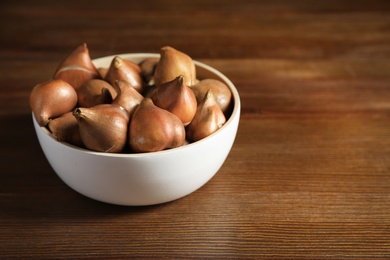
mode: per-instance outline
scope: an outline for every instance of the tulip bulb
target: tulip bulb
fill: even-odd
[[[133,113],[135,109],[140,103],[142,101],[143,97],[130,83],[125,80],[117,80],[114,85],[115,88],[118,94],[112,103],[123,107],[128,113],[130,117]]]
[[[180,75],[183,75],[186,81],[185,82],[186,85],[191,86],[195,83],[196,77],[196,72],[195,65],[191,57],[186,54],[175,49],[169,46],[166,46],[160,49],[160,59],[155,68],[154,77],[155,84],[158,86],[162,84],[173,80]]]
[[[144,84],[141,75],[141,70],[139,65],[129,60],[123,59],[119,56],[115,56],[110,65],[106,73],[105,80],[113,86],[117,80],[125,80],[131,84],[137,91],[141,93],[144,87]]]
[[[202,101],[198,106],[196,113],[191,123],[187,126],[186,130],[186,134],[188,139],[193,142],[200,140],[210,135],[222,127],[226,121],[226,119],[222,111],[217,103],[211,90],[209,90]]]
[[[180,75],[173,80],[168,82],[164,83],[158,87],[156,89],[151,96],[154,104],[159,107],[167,110],[176,115],[182,122],[185,126],[189,124],[193,118],[195,114],[197,107],[197,103],[195,95],[191,88],[186,85],[185,82],[184,76]]]
[[[153,80],[153,77],[156,66],[159,61],[160,58],[156,57],[150,57],[152,58],[147,58],[140,63],[139,64],[139,65],[141,69],[141,74],[145,82],[149,85],[150,85],[154,84],[152,80]]]
[[[103,152],[115,153],[123,151],[126,145],[129,120],[127,113],[123,107],[117,105],[107,104],[102,104],[89,108],[82,108],[80,107],[73,110],[73,114],[77,120],[80,132],[81,139],[86,147],[87,148],[94,151]]]
[[[71,85],[77,90],[82,84],[91,79],[100,78],[100,75],[93,63],[92,63],[86,43],[83,43],[71,52],[69,56],[64,59],[62,63],[58,66],[54,74],[54,79],[61,79],[67,82]]]
[[[51,80],[35,85],[31,92],[29,101],[32,112],[33,111],[35,118],[37,122],[40,126],[46,126],[50,119],[58,117],[67,112],[71,111],[76,106],[77,102],[77,94],[74,88],[68,83],[62,80]]]
[[[100,104],[108,104],[112,102],[113,98],[117,95],[116,91],[113,86],[112,86],[107,82],[101,79],[91,79],[86,82],[80,86],[80,88],[76,90],[78,97],[78,105],[81,107],[91,107]]]
[[[226,84],[219,80],[215,79],[203,79],[196,83],[195,85],[191,86],[191,88],[195,94],[198,103],[201,103],[202,99],[206,96],[207,91],[211,89],[217,103],[220,107],[221,109],[224,113],[226,115],[231,107],[232,94],[230,90],[227,86]]]
[[[177,116],[168,111],[155,106],[150,98],[145,98],[136,109],[130,122],[129,137],[129,143],[132,150],[136,152],[154,152],[177,147],[183,145],[185,141],[185,127]]]
[[[61,116],[49,121],[47,127],[53,137],[57,140],[61,142],[65,142],[79,147],[83,147],[83,144],[81,138],[77,121],[77,119],[73,116],[72,111],[66,113]]]
[[[104,67],[100,67],[98,68],[97,69],[99,74],[102,79],[104,79],[106,76],[108,70],[109,69]]]

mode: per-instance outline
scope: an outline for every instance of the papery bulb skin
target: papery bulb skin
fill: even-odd
[[[81,138],[85,146],[92,151],[112,153],[119,153],[123,151],[127,142],[127,135],[129,120],[127,113],[123,107],[117,105],[107,104],[101,104],[90,108],[84,108],[80,107],[73,110],[73,114],[77,120]]]
[[[47,127],[51,134],[57,141],[64,142],[80,147],[84,147],[81,138],[77,121],[77,119],[73,116],[72,111],[70,111],[57,118],[50,120]]]
[[[123,107],[128,113],[129,116],[131,117],[135,109],[140,103],[143,99],[144,98],[130,83],[125,80],[117,80],[114,85],[115,89],[118,94],[112,103]]]
[[[37,122],[40,126],[46,126],[50,119],[58,117],[67,112],[71,111],[76,106],[77,102],[77,94],[74,88],[68,83],[62,80],[51,80],[35,85],[30,94],[29,103],[30,103],[30,107],[34,114],[35,118]]]
[[[141,70],[139,65],[129,60],[123,59],[119,56],[115,56],[112,61],[106,73],[105,80],[113,86],[117,80],[125,80],[131,84],[139,93],[142,93],[144,87],[144,83],[141,74]]]
[[[160,59],[155,68],[154,77],[154,81],[157,86],[159,86],[164,83],[171,81],[180,75],[183,75],[186,81],[185,82],[186,85],[191,86],[195,83],[196,79],[196,70],[195,65],[191,57],[184,53],[173,48],[169,46],[161,47],[160,54]]]
[[[114,97],[116,97],[117,93],[114,87],[107,82],[101,79],[91,79],[86,82],[80,86],[80,88],[76,90],[78,97],[78,105],[81,107],[91,107],[100,104],[108,104],[112,102]]]
[[[131,149],[135,152],[155,152],[177,147],[183,145],[185,141],[185,130],[184,126],[178,117],[168,111],[155,106],[150,98],[144,98],[135,111],[130,122],[129,137],[129,144]]]
[[[206,96],[207,91],[211,89],[217,103],[226,116],[231,108],[232,102],[232,94],[230,90],[226,84],[219,80],[215,79],[204,79],[199,81],[194,85],[191,88],[195,94],[198,103],[201,103],[202,99]]]
[[[194,142],[198,141],[210,135],[215,132],[222,127],[226,123],[226,119],[222,111],[216,101],[213,95],[211,90],[209,90],[202,101],[198,106],[196,113],[191,123],[187,126],[186,131],[186,135],[189,141]]]
[[[88,48],[86,43],[83,43],[73,50],[59,65],[55,71],[54,75],[54,79],[61,79],[67,82],[71,85],[77,90],[82,84],[91,79],[101,78],[99,73],[93,63],[90,56]]]
[[[165,109],[174,114],[180,119],[185,126],[189,124],[193,118],[197,109],[197,103],[195,95],[191,88],[186,85],[184,76],[180,75],[171,81],[163,83],[162,85],[158,86],[151,96],[154,104],[159,107]]]

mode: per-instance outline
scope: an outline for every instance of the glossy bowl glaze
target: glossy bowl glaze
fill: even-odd
[[[48,161],[58,176],[69,186],[76,191],[90,198],[107,203],[132,206],[141,205],[149,205],[163,203],[178,199],[195,191],[201,187],[215,175],[223,164],[229,153],[236,137],[240,116],[240,99],[237,90],[230,80],[220,72],[209,66],[194,60],[197,71],[197,79],[212,78],[221,80],[231,89],[234,105],[230,116],[224,126],[213,134],[199,141],[177,148],[157,152],[133,154],[118,154],[95,152],[83,149],[64,143],[59,142],[52,138],[44,127],[40,127],[32,115],[33,122],[40,145]],[[135,53],[137,54],[117,54],[122,58],[131,60],[137,63],[148,57],[159,57],[159,54]],[[108,67],[115,55],[92,60],[96,67]]]

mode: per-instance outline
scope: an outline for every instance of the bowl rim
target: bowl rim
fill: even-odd
[[[107,157],[125,157],[123,158],[151,157],[156,156],[160,154],[175,153],[185,149],[190,149],[191,147],[199,145],[204,142],[223,131],[231,124],[236,117],[240,117],[241,104],[240,97],[238,91],[232,81],[228,78],[222,73],[218,70],[204,63],[197,60],[193,60],[194,64],[198,67],[200,67],[216,75],[224,81],[232,92],[233,102],[233,109],[228,119],[222,127],[210,135],[200,140],[179,147],[153,152],[125,153],[113,153],[92,151],[88,149],[79,147],[68,143],[55,140],[51,135],[48,129],[45,127],[40,126],[41,130],[56,142],[69,148],[73,149],[92,155]],[[139,58],[160,57],[160,54],[156,53],[124,53],[118,54],[110,55],[92,59],[93,64],[95,65],[103,60],[109,59],[113,59],[114,57],[119,56],[126,59],[126,57]],[[32,111],[32,117],[35,123],[36,121]]]

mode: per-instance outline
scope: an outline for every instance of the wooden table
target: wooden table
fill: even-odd
[[[0,84],[1,151],[0,156],[0,259],[75,258],[79,259],[138,258],[217,259],[298,258],[390,258],[390,2],[386,0],[324,1],[297,0],[263,1],[123,1],[115,0],[90,3],[82,1],[4,1],[0,2]],[[233,81],[241,95],[242,111],[239,129],[235,143],[224,165],[212,180],[191,195],[170,203],[144,207],[127,207],[110,205],[91,200],[73,191],[60,180],[45,159],[34,132],[28,102],[29,93],[34,85],[51,77],[57,64],[76,46],[83,42],[88,44],[92,58],[120,53],[139,52],[157,52],[163,45],[170,45],[221,71]]]

